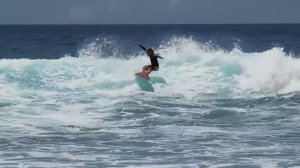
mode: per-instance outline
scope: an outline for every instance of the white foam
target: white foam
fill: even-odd
[[[191,38],[178,37],[162,44],[157,50],[165,59],[160,61],[160,71],[151,73],[154,76],[162,76],[167,82],[168,86],[154,86],[158,94],[165,96],[172,96],[181,95],[187,98],[194,98],[199,95],[208,94],[231,96],[254,92],[261,93],[286,93],[300,91],[300,60],[287,54],[280,48],[275,48],[259,53],[244,53],[240,49],[236,48],[229,52],[223,50],[210,47],[210,45],[198,43]],[[139,89],[135,86],[133,73],[150,63],[148,58],[144,55],[140,55],[129,59],[120,59],[117,51],[113,57],[96,56],[101,50],[101,46],[92,45],[93,49],[80,49],[80,58],[66,57],[56,60],[30,60],[26,59],[14,60],[1,60],[0,65],[5,74],[0,77],[4,80],[16,80],[16,84],[25,84],[32,85],[40,85],[44,88],[77,90],[78,89],[101,89],[105,94],[117,96],[136,93]]]

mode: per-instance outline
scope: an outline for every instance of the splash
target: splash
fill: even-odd
[[[257,93],[261,94],[272,93],[287,93],[300,91],[300,60],[284,52],[282,48],[276,47],[263,52],[251,53],[244,53],[237,47],[230,51],[223,50],[208,43],[199,43],[191,37],[174,37],[169,40],[164,42],[156,49],[165,59],[159,62],[161,66],[160,71],[152,73],[153,75],[162,77],[168,82],[169,86],[163,86],[159,85],[155,86],[158,94],[169,96],[183,96],[189,98],[193,98],[204,95],[227,96],[233,96]],[[100,90],[104,93],[117,96],[120,94],[128,95],[133,94],[139,91],[134,82],[133,77],[133,73],[139,71],[143,65],[149,64],[148,58],[141,52],[136,53],[128,58],[124,60],[122,53],[118,50],[116,41],[105,39],[98,39],[97,42],[93,42],[84,47],[79,50],[79,57],[71,57],[67,56],[63,58],[55,60],[39,60],[19,59],[15,60],[3,59],[0,61],[1,85],[11,84],[23,88],[33,88],[53,90],[75,90],[79,89],[92,90]],[[106,52],[110,49],[110,53]]]

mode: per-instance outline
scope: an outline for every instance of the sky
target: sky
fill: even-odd
[[[300,23],[300,0],[0,0],[0,24],[213,24],[248,23]]]

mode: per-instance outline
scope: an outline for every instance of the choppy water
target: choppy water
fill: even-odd
[[[0,167],[7,167],[213,167],[300,167],[300,61],[298,57],[300,33],[297,25],[252,25],[252,30],[245,26],[208,25],[176,25],[162,26],[156,25],[151,28],[144,26],[66,26],[23,26],[0,27],[0,34],[3,38],[1,47],[0,76]],[[152,75],[163,77],[169,85],[158,84],[154,85],[155,93],[141,92],[135,83],[133,74],[150,62],[136,45],[140,43],[154,47],[165,59],[160,61],[161,69]],[[143,37],[142,31],[148,34]],[[126,46],[131,46],[126,52]]]

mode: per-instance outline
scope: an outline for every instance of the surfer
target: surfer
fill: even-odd
[[[153,49],[151,48],[147,48],[147,50],[144,46],[140,45],[139,45],[146,53],[149,58],[150,58],[151,64],[149,65],[144,66],[143,68],[143,72],[147,73],[148,75],[153,71],[158,71],[159,69],[159,64],[157,59],[159,59],[157,58],[163,59],[162,57],[157,54],[155,54]]]
[[[140,45],[139,45],[146,53],[149,58],[150,58],[151,64],[143,67],[143,71],[141,72],[135,73],[135,80],[137,84],[143,91],[154,92],[154,88],[153,88],[152,84],[159,83],[166,83],[164,79],[160,77],[151,77],[150,79],[149,74],[153,71],[158,71],[159,69],[159,67],[158,58],[163,59],[162,57],[157,54],[155,54],[153,49],[151,48],[145,48],[144,46]]]

